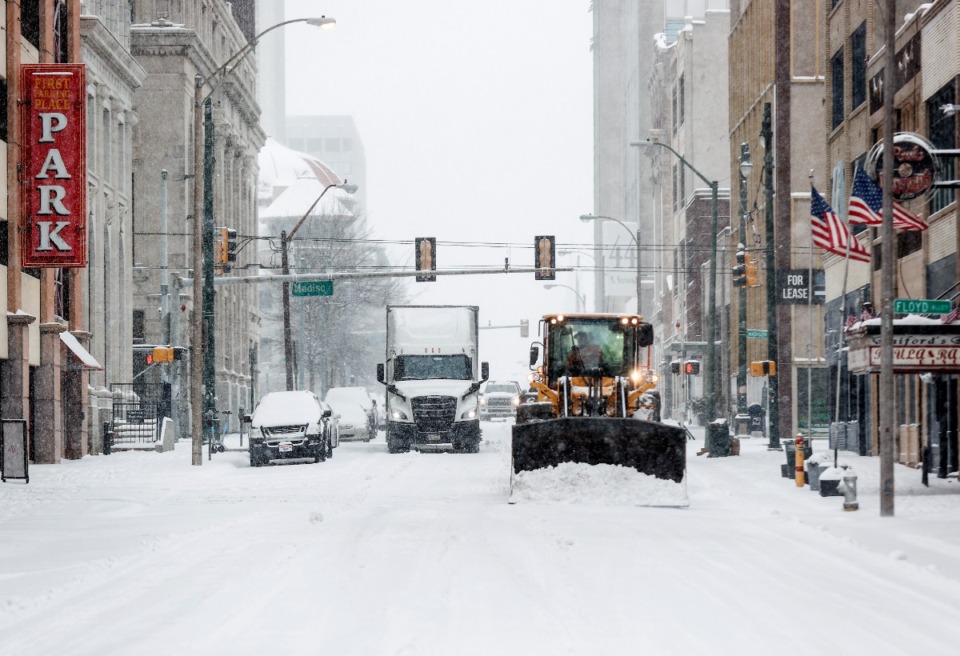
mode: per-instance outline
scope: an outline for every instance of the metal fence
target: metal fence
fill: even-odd
[[[159,439],[163,417],[170,416],[171,404],[170,384],[166,383],[114,383],[110,386],[113,397],[111,431],[111,448],[135,447],[151,445]]]

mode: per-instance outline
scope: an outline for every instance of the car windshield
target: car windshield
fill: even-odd
[[[517,386],[513,384],[488,384],[485,390],[486,394],[495,393],[501,393],[518,394],[519,390]]]
[[[396,357],[394,364],[394,379],[398,381],[409,380],[426,380],[437,379],[472,380],[472,368],[470,358],[466,355],[404,355]]]

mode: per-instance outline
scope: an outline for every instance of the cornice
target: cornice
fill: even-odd
[[[89,49],[105,62],[111,64],[111,68],[132,90],[140,87],[147,76],[147,72],[103,24],[97,16],[81,16],[81,44]]]

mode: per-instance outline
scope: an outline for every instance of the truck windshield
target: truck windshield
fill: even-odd
[[[471,361],[467,355],[460,354],[458,355],[410,355],[396,356],[394,364],[394,377],[395,381],[412,380],[448,379],[455,380],[473,380]]]

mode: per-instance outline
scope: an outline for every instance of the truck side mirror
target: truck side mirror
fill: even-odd
[[[331,417],[333,413],[331,409],[327,409],[323,410],[322,415],[323,418],[327,418]]]
[[[241,416],[241,422],[244,423],[248,423],[246,424],[252,423],[252,416],[248,414],[245,414]]]
[[[377,379],[379,383],[385,384],[385,368],[383,363],[377,363]]]
[[[533,344],[530,349],[529,358],[529,364],[531,368],[537,365],[540,358],[539,350],[539,346],[537,344]]]
[[[482,381],[487,381],[489,378],[489,362],[481,362],[481,373]]]

